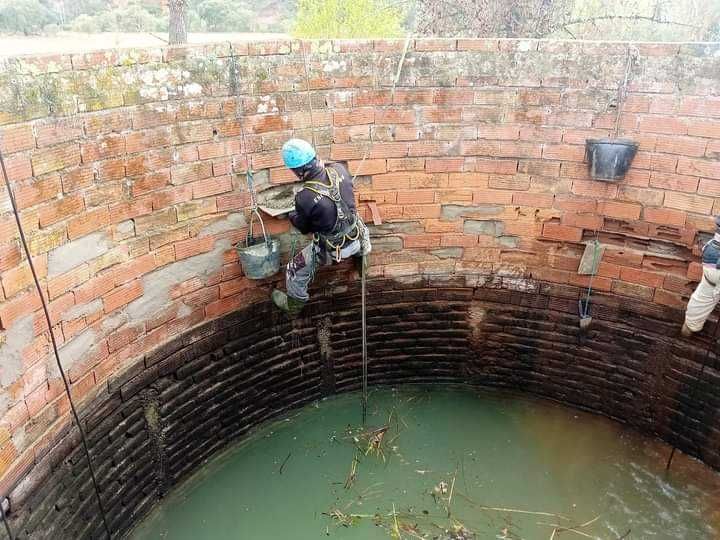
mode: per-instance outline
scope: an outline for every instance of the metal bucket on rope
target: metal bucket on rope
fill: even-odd
[[[236,248],[244,274],[248,279],[265,279],[277,273],[280,267],[280,244],[278,240],[270,238],[267,234],[262,217],[259,213],[253,185],[252,171],[247,171],[247,181],[253,204],[250,217],[250,221],[244,247],[239,244]],[[254,238],[253,229],[255,217],[259,220],[262,232],[262,237]]]

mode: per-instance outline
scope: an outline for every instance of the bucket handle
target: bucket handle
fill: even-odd
[[[271,243],[266,231],[262,217],[258,211],[257,206],[251,210],[250,221],[247,234],[246,241],[246,247],[250,247],[250,242],[253,237],[253,229],[254,217],[257,216],[262,230],[264,240],[269,249]]]

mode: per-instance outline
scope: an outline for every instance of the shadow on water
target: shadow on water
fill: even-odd
[[[351,394],[325,399],[260,429],[247,440],[213,460],[172,493],[134,532],[132,539],[262,538],[314,539],[328,535],[345,540],[394,538],[481,539],[539,539],[581,537],[608,539],[713,539],[720,535],[720,476],[699,462],[678,453],[671,476],[663,473],[667,445],[641,436],[603,418],[542,401],[496,391],[481,391],[452,387],[404,387],[400,390],[382,389],[372,392],[367,427],[358,425],[358,395]]]

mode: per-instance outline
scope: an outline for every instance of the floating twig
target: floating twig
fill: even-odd
[[[292,454],[292,452],[289,452],[287,456],[283,462],[282,463],[279,469],[279,474],[282,475],[283,473],[284,468],[290,458]]]

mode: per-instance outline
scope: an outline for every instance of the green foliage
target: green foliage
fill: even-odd
[[[403,35],[402,23],[403,19],[402,9],[395,4],[391,4],[388,0],[298,0],[298,11],[294,33],[297,37],[310,38],[354,38],[377,37],[395,37]]]
[[[213,32],[245,32],[252,31],[254,16],[253,10],[244,2],[238,2],[234,0],[202,0],[194,9],[198,16],[205,24],[207,30]]]
[[[134,32],[163,31],[167,29],[167,16],[159,16],[152,13],[139,4],[132,3],[122,7],[118,7],[108,11],[102,11],[95,15],[82,14],[71,23],[70,28],[74,31],[87,33],[110,32]]]
[[[26,35],[37,33],[41,31],[44,26],[58,22],[58,18],[56,14],[37,0],[0,0],[0,31],[14,33],[22,33]]]

